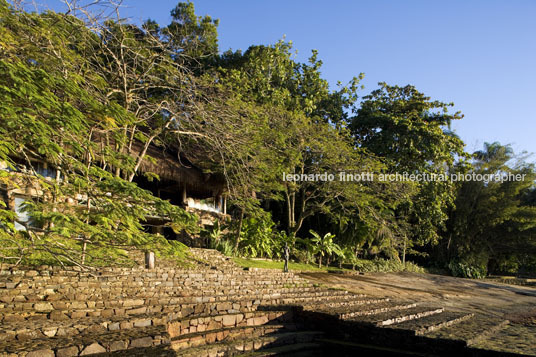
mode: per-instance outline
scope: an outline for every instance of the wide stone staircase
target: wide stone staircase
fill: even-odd
[[[160,260],[156,269],[148,270],[141,266],[134,268],[103,268],[93,273],[45,266],[31,269],[8,267],[0,271],[0,356],[54,357],[85,356],[216,356],[248,355],[255,356],[284,355],[292,356],[355,355],[356,351],[381,351],[382,355],[423,352],[441,355],[494,355],[493,351],[467,347],[479,343],[508,326],[504,321],[487,322],[489,326],[476,322],[480,317],[468,312],[452,311],[439,306],[430,306],[413,301],[393,301],[315,285],[296,274],[264,269],[245,270],[235,265],[232,260],[213,250],[191,249],[197,261],[193,268],[181,268]],[[478,331],[468,338],[467,329]]]

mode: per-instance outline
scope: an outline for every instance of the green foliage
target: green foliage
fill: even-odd
[[[471,173],[483,175],[525,175],[523,180],[510,180],[503,182],[494,180],[486,182],[472,180],[459,183],[455,207],[450,213],[446,237],[447,259],[456,262],[452,270],[457,272],[467,269],[476,269],[477,275],[486,273],[488,265],[499,272],[509,266],[509,270],[523,261],[525,256],[536,251],[536,241],[533,236],[536,229],[536,207],[530,199],[536,177],[533,164],[526,163],[522,158],[516,158],[511,148],[497,143],[486,143],[484,149],[476,152]],[[476,275],[471,271],[463,276]],[[457,268],[460,260],[461,267]]]
[[[380,88],[367,95],[357,113],[350,123],[350,128],[357,146],[367,149],[385,159],[388,172],[431,174],[445,174],[457,158],[463,159],[467,155],[463,150],[464,143],[449,130],[451,122],[463,118],[460,112],[449,114],[448,109],[454,105],[431,100],[413,86],[398,87],[380,83]],[[420,245],[429,243],[437,244],[440,232],[447,218],[447,208],[451,206],[454,198],[454,185],[449,181],[418,182],[405,196],[394,209],[396,219],[390,219],[400,236],[409,235],[412,241]]]
[[[4,0],[0,0],[0,185],[8,190],[27,190],[32,199],[23,206],[32,219],[23,231],[15,232],[15,214],[0,200],[0,254],[7,262],[101,265],[114,261],[127,264],[127,249],[154,249],[158,254],[183,256],[184,247],[144,230],[147,217],[158,219],[176,232],[199,233],[196,217],[138,187],[133,181],[141,175],[150,182],[166,185],[166,177],[142,168],[160,165],[151,149],[162,149],[201,166],[212,175],[226,178],[229,209],[235,216],[231,222],[204,232],[213,246],[228,255],[239,254],[249,257],[280,258],[285,243],[290,244],[292,257],[307,264],[316,259],[319,265],[335,262],[365,271],[422,270],[405,259],[407,255],[419,255],[459,276],[482,277],[488,269],[514,272],[534,269],[536,217],[535,167],[516,157],[508,146],[488,144],[469,161],[462,142],[450,129],[451,122],[462,118],[461,112],[451,113],[452,104],[432,100],[412,86],[391,86],[384,83],[357,104],[362,74],[332,90],[321,74],[322,61],[314,50],[306,64],[296,61],[291,42],[280,41],[270,46],[251,46],[247,51],[218,54],[218,20],[196,14],[193,2],[178,3],[171,13],[171,23],[163,28],[149,19],[141,27],[115,18],[89,25],[73,15],[16,11]],[[287,181],[282,174],[312,175],[345,172],[445,174],[458,173],[496,174],[525,174],[525,181],[493,182],[343,182]],[[35,162],[44,162],[61,174],[55,179],[39,176]],[[21,163],[28,167],[28,172],[15,172]],[[388,258],[366,261],[361,257]],[[310,230],[311,237],[304,237],[304,230]]]
[[[487,267],[484,265],[467,262],[457,261],[454,260],[449,263],[449,268],[452,275],[456,277],[470,278],[481,279],[486,277],[487,273]]]
[[[271,218],[271,214],[262,211],[257,211],[257,215],[244,218],[242,225],[238,247],[238,252],[234,252],[234,245],[236,241],[235,232],[238,221],[231,222],[222,226],[219,224],[214,225],[206,234],[209,239],[211,247],[218,250],[224,254],[229,256],[234,255],[256,258],[281,258],[284,243],[290,241],[285,232],[278,232],[275,228],[275,224]]]
[[[355,270],[362,272],[400,272],[405,271],[419,273],[424,273],[425,271],[423,268],[411,262],[407,262],[404,264],[398,260],[393,260],[377,259],[367,260],[359,259],[355,264]]]
[[[221,240],[212,245],[213,249],[215,249],[219,251],[223,254],[227,256],[233,256],[235,253],[234,249],[234,245],[231,241],[227,240]]]
[[[408,272],[423,273],[426,271],[417,265],[412,263],[407,263],[405,267],[400,262],[392,260],[376,259],[370,260],[358,259],[356,266],[357,270],[361,272],[371,273],[380,272],[384,273],[408,271]],[[234,260],[237,264],[243,267],[253,267],[267,269],[283,269],[284,262],[264,259],[261,260],[235,257]],[[331,267],[318,267],[318,265],[313,265],[301,262],[291,262],[289,264],[289,269],[292,271],[321,271],[325,272],[330,271],[340,271],[340,269]]]
[[[189,1],[187,2],[179,2],[175,8],[171,11],[172,22],[162,31],[168,38],[175,50],[182,53],[182,58],[186,59],[190,66],[195,66],[196,60],[199,64],[214,59],[218,52],[218,41],[217,28],[219,24],[219,20],[213,19],[209,16],[196,16],[195,11],[194,4]],[[154,24],[149,21],[148,25]]]
[[[2,53],[0,60],[0,116],[2,120],[0,158],[9,163],[14,159],[29,168],[30,172],[2,172],[1,179],[5,188],[9,190],[24,188],[31,198],[26,201],[24,208],[33,222],[17,222],[25,226],[25,231],[14,232],[13,215],[3,209],[0,213],[4,254],[0,254],[6,261],[22,263],[41,262],[61,264],[96,265],[115,263],[122,264],[126,256],[124,250],[128,248],[151,249],[162,255],[182,254],[183,248],[166,240],[161,236],[144,232],[142,224],[148,216],[163,217],[174,230],[197,231],[197,218],[131,183],[136,161],[132,156],[122,152],[120,145],[102,146],[93,135],[103,129],[118,142],[125,138],[115,124],[127,125],[133,118],[126,103],[117,106],[118,101],[106,101],[98,92],[103,79],[83,71],[94,64],[91,58],[83,57],[85,48],[95,45],[97,38],[81,21],[69,16],[61,16],[54,13],[32,14],[12,11],[2,0],[0,7],[3,14],[0,30],[3,36]],[[51,180],[37,174],[33,166],[36,161],[43,161],[61,172],[61,178]],[[137,42],[130,38],[129,47]],[[112,84],[112,78],[106,78],[108,84]],[[122,32],[127,38],[132,33]]]
[[[242,255],[248,257],[256,257],[279,258],[282,253],[282,248],[284,243],[282,235],[274,229],[275,224],[272,220],[270,215],[266,213],[261,216],[253,217],[249,217],[244,220],[240,239],[239,250]]]
[[[311,245],[310,246],[312,250],[312,254],[318,256],[318,263],[320,268],[322,265],[322,260],[325,255],[327,261],[325,265],[329,265],[330,258],[342,256],[344,253],[340,246],[334,242],[335,234],[327,233],[322,237],[316,232],[310,229],[309,233],[313,236],[310,241]]]

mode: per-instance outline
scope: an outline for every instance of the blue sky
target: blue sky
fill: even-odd
[[[235,49],[246,50],[251,44],[272,44],[284,37],[294,43],[298,60],[305,61],[313,48],[317,49],[324,64],[322,68],[323,76],[334,86],[338,80],[345,82],[361,72],[365,73],[363,96],[375,88],[380,81],[399,85],[412,84],[433,99],[455,103],[455,108],[465,113],[465,118],[453,124],[453,128],[466,143],[468,152],[480,149],[484,142],[499,141],[504,144],[511,144],[517,152],[526,151],[536,153],[536,141],[535,137],[536,117],[533,107],[536,99],[536,1],[528,0],[432,1],[406,0],[353,1],[279,0],[262,1],[250,0],[198,0],[194,2],[198,16],[207,14],[220,19],[219,34],[220,50]],[[136,22],[151,17],[163,26],[170,22],[169,12],[178,1],[158,0],[124,0],[124,14]],[[530,161],[536,161],[534,155]]]

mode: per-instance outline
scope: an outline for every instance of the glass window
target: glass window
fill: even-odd
[[[26,228],[21,224],[17,221],[27,222],[31,221],[28,212],[23,211],[23,207],[24,203],[27,199],[24,197],[15,197],[15,211],[17,218],[15,222],[15,229],[18,230],[26,230]]]

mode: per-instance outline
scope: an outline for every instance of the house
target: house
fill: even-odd
[[[193,164],[184,156],[164,150],[155,146],[150,146],[146,155],[157,160],[144,159],[141,164],[133,181],[140,187],[150,191],[157,197],[168,200],[172,203],[198,215],[202,226],[212,226],[216,221],[227,219],[227,203],[225,179],[222,175],[205,172]],[[4,184],[0,185],[0,196],[9,208],[17,213],[18,221],[26,222],[31,225],[31,218],[22,209],[23,203],[29,199],[34,199],[41,196],[38,185],[32,185],[32,179],[37,173],[47,180],[58,180],[62,178],[61,172],[40,158],[32,158],[29,165],[27,160],[14,157],[15,167],[10,167],[4,162],[0,162],[0,170],[9,171],[15,174],[16,184],[8,186]],[[168,220],[164,217],[151,216],[146,218],[146,229],[154,233],[161,233],[169,239],[187,240],[187,243],[192,243],[192,237],[185,237],[177,236],[172,230],[165,225]],[[158,175],[159,180],[148,180],[144,174],[148,172]],[[23,231],[26,227],[15,221],[15,228]],[[72,202],[79,201],[81,197],[73,197]]]
[[[173,204],[182,207],[189,212],[196,213],[200,218],[200,224],[205,227],[213,225],[217,221],[221,221],[229,218],[227,211],[226,181],[223,175],[204,172],[193,164],[185,157],[176,153],[166,152],[154,147],[150,147],[147,153],[150,157],[157,158],[156,163],[145,159],[140,166],[139,173],[150,172],[159,175],[159,180],[150,181],[143,175],[137,175],[134,180],[139,186],[152,192],[155,196],[169,201]],[[158,232],[171,239],[175,235],[170,228],[163,227],[162,217],[148,217],[147,222]],[[181,238],[190,244],[193,242],[187,237]]]

